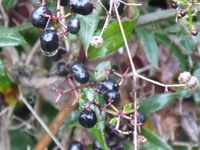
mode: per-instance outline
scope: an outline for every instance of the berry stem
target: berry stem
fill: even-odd
[[[111,13],[112,13],[113,3],[114,0],[110,0],[110,6],[109,11],[106,18],[104,25],[101,32],[99,36],[102,37],[103,33],[105,29],[108,25]]]
[[[139,3],[138,4],[136,3],[127,3],[121,0],[118,1],[128,6],[141,6],[143,4]]]

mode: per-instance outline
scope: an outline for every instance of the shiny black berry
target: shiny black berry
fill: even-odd
[[[93,9],[93,3],[92,5],[91,0],[70,0],[71,11],[74,13],[80,14],[83,15],[90,15],[88,14],[92,13]]]
[[[48,57],[48,60],[52,62],[55,62],[60,60],[64,55],[65,53],[66,55],[66,51],[59,48],[57,53],[54,55],[50,57]]]
[[[101,81],[96,85],[97,89],[98,89],[102,92],[104,93],[108,91],[118,91],[119,87],[118,83],[114,80],[110,79],[106,79],[102,81]]]
[[[67,68],[66,67],[66,63],[62,62],[60,62],[57,64],[57,68],[56,72],[58,76],[62,76],[66,77],[68,74]]]
[[[69,19],[67,27],[68,27],[68,31],[72,34],[77,34],[79,32],[80,28],[80,22],[78,18],[75,18],[73,17]]]
[[[73,75],[74,79],[78,82],[84,84],[88,82],[89,80],[89,74],[87,70],[84,66],[84,65],[80,63],[76,63],[72,65],[70,70]]]
[[[67,6],[69,4],[69,0],[60,0],[60,5],[63,6]]]
[[[70,143],[68,149],[69,150],[83,150],[83,146],[81,142],[77,141],[74,141]]]
[[[105,100],[107,105],[110,101],[113,105],[118,105],[120,100],[120,94],[116,91],[107,91],[109,92],[105,92],[103,95],[103,96]]]
[[[44,6],[40,6],[40,7],[35,8],[32,13],[31,16],[31,22],[33,25],[33,26],[44,29],[46,26],[49,19],[50,18],[46,17],[49,16],[51,16],[51,12],[48,8]],[[48,16],[44,16],[45,15],[47,15]]]
[[[98,141],[94,141],[92,146],[92,150],[103,150],[100,145]]]
[[[172,0],[171,5],[171,6],[174,10],[175,9],[178,7],[178,3],[177,2],[173,2]]]
[[[120,15],[122,15],[123,14],[125,9],[125,5],[123,3],[119,2],[118,9],[119,16]],[[110,7],[110,0],[103,0],[103,3],[106,9],[109,11]],[[115,2],[114,0],[113,2]]]
[[[82,126],[86,128],[90,128],[94,127],[97,122],[97,118],[95,112],[92,110],[88,110],[86,109],[82,111],[79,117],[79,122]]]
[[[59,40],[58,36],[54,30],[46,29],[46,31],[45,29],[40,37],[41,47],[41,49],[45,52],[50,53],[58,49]]]

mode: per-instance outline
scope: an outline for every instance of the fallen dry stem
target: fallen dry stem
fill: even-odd
[[[67,101],[66,103],[61,109],[57,115],[54,119],[52,123],[50,124],[49,129],[52,133],[53,134],[55,135],[59,130],[64,121],[70,114],[74,109],[75,105],[72,106],[71,104],[72,104],[74,99],[74,95],[72,96],[71,94],[71,96]],[[40,139],[36,146],[35,145],[34,150],[44,150],[51,141],[53,139],[48,135],[50,134],[45,133]]]

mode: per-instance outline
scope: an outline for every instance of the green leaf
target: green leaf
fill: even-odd
[[[173,52],[174,54],[177,58],[179,61],[180,65],[183,70],[187,70],[188,66],[187,60],[187,56],[183,55],[179,48],[177,46],[173,41],[170,41],[170,40],[165,33],[157,33],[156,35],[156,39],[159,40],[157,41],[161,43],[170,50],[171,50],[172,54]]]
[[[150,63],[155,67],[157,68],[158,66],[158,55],[159,49],[157,43],[155,39],[154,34],[153,32],[148,30],[144,28],[138,28],[137,27],[136,32],[140,40],[142,46],[143,46],[145,53],[146,56],[149,63]]]
[[[180,94],[181,93],[163,93],[165,94],[160,94],[154,95],[150,97],[148,97],[148,98],[141,101],[139,105],[140,107],[140,111],[143,112],[146,117],[150,116],[153,113],[167,106],[177,98]]]
[[[165,141],[150,131],[146,129],[143,128],[142,130],[142,134],[147,140],[147,142],[142,146],[141,150],[173,150],[171,146]]]
[[[123,112],[127,112],[133,109],[133,104],[131,103],[127,103],[129,104],[125,104],[123,108]]]
[[[95,137],[97,141],[98,141],[100,145],[103,150],[109,150],[106,143],[104,132],[105,121],[103,120],[98,119],[98,121],[96,125],[91,129],[89,129],[90,134],[94,137]],[[105,115],[104,113],[104,117],[105,119]],[[98,117],[99,119],[99,116]]]
[[[103,39],[104,41],[102,45],[98,48],[97,48],[90,46],[88,52],[88,57],[91,61],[92,60],[103,57],[107,56],[111,54],[116,51],[116,50],[124,45],[124,42],[122,37],[121,32],[119,25],[115,20],[114,22],[110,23],[108,27],[105,30],[103,34]],[[132,34],[132,32],[136,23],[136,20],[138,19],[136,19],[132,21],[127,21],[122,23],[127,40],[129,40]]]
[[[29,145],[32,149],[35,143],[35,139],[34,138],[23,131],[17,130],[13,131],[10,131],[11,148],[13,150],[27,150],[27,148]]]
[[[18,0],[3,0],[3,5],[6,9],[10,9],[14,7],[16,5],[17,1]]]
[[[180,91],[174,92],[172,94],[172,92],[160,94],[157,94],[149,97],[145,99],[140,101],[139,105],[140,107],[140,111],[144,113],[145,117],[147,117],[159,110],[167,106],[171,103],[175,101],[177,97],[183,97],[187,98],[193,96],[195,92],[195,90],[187,89],[180,89]]]
[[[90,108],[95,111],[96,114],[98,119],[97,123],[93,128],[89,129],[90,134],[94,137],[96,138],[96,139],[104,150],[108,150],[107,144],[106,143],[104,134],[105,120],[105,112],[101,112],[98,110],[100,109],[95,106],[91,105]],[[87,103],[95,100],[95,102],[100,104],[103,105],[104,103],[103,98],[102,98],[97,94],[96,93],[92,88],[85,88],[81,89],[81,99],[79,103],[79,105],[83,107],[86,106]]]
[[[112,118],[109,122],[109,124],[115,125],[116,124],[118,119],[116,118]]]
[[[1,27],[0,28],[0,47],[16,46],[18,46],[24,44],[25,42],[24,38],[21,36],[19,32],[17,32],[11,28]]]
[[[97,65],[97,67],[95,69],[95,79],[101,79],[105,78],[107,74],[107,70],[110,70],[111,69],[111,65],[109,61],[104,61],[106,62],[103,62]]]
[[[65,129],[65,127],[69,128],[67,127],[72,127],[76,125],[77,125],[80,113],[80,110],[76,109],[78,110],[73,111],[70,115],[66,120],[64,123],[64,126],[66,126],[62,129]]]
[[[190,36],[183,34],[179,35],[178,34],[177,38],[180,42],[180,46],[183,52],[186,53],[190,53],[194,51],[195,49],[196,51],[196,48],[194,42],[192,41]]]
[[[11,86],[12,84],[13,86],[13,83],[10,79],[5,71],[4,65],[2,61],[0,59],[0,91],[2,91]]]
[[[77,15],[77,19],[78,17],[80,21],[80,23],[81,28],[79,32],[80,39],[84,46],[86,55],[87,55],[87,51],[91,40],[93,36],[99,22],[99,14],[97,12],[93,12],[92,14],[85,16],[81,15]]]

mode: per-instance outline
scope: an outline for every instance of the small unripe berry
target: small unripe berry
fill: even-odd
[[[179,83],[183,84],[187,84],[189,81],[191,77],[191,73],[189,72],[183,72],[181,73],[180,74],[178,78],[179,82]]]
[[[91,42],[90,42],[93,47],[97,48],[101,46],[103,42],[103,38],[100,36],[93,36]]]
[[[198,83],[198,79],[194,76],[192,76],[187,84],[188,87],[192,89],[196,88]]]

